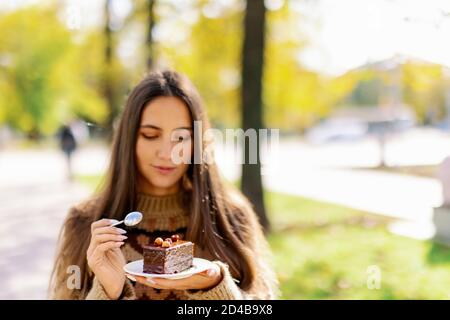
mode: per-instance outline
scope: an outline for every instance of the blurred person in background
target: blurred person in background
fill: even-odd
[[[72,181],[73,177],[72,166],[72,156],[73,152],[77,149],[77,142],[75,136],[71,127],[69,124],[63,124],[60,129],[58,133],[59,143],[60,148],[63,152],[65,156],[67,165],[67,176],[69,181]]]

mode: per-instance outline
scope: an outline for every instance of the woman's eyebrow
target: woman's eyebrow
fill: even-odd
[[[158,130],[162,130],[163,129],[154,125],[149,124],[145,124],[140,126],[142,128],[150,128]],[[175,128],[174,130],[178,130],[183,129],[188,130],[192,130],[192,127],[177,127],[179,128]]]
[[[145,125],[141,125],[140,128],[150,128],[159,130],[163,130],[162,129],[156,126],[148,124],[143,124]]]

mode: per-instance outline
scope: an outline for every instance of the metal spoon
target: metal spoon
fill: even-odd
[[[139,211],[135,211],[127,214],[124,220],[113,223],[111,226],[116,226],[122,223],[123,223],[127,226],[132,226],[136,225],[141,222],[141,221],[143,217],[142,213],[138,212]]]

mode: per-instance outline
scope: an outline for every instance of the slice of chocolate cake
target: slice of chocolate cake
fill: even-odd
[[[143,247],[143,255],[144,259],[143,268],[143,272],[147,273],[162,274],[169,274],[178,273],[192,267],[193,263],[193,256],[194,246],[193,242],[180,240],[179,235],[173,235],[172,237],[164,240],[161,238],[157,238],[154,243]]]

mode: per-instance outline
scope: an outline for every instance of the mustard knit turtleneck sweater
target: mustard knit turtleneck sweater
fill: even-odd
[[[143,213],[143,221],[137,226],[132,228],[126,227],[128,238],[122,248],[127,263],[135,260],[142,259],[142,246],[152,242],[157,237],[166,238],[175,233],[177,233],[184,237],[189,221],[188,202],[189,204],[188,193],[181,191],[176,194],[165,196],[154,196],[143,194],[138,195],[137,210]],[[244,291],[240,289],[232,277],[228,269],[227,265],[219,261],[213,261],[220,267],[223,278],[216,286],[210,289],[193,291],[189,290],[172,290],[156,289],[137,283],[131,281],[127,279],[124,288],[121,299],[140,299],[144,300],[151,299],[176,299],[183,300],[192,299],[196,300],[219,299],[244,299],[249,298]],[[99,281],[94,277],[91,288],[85,299],[109,299]],[[274,297],[271,292],[261,292],[259,296],[253,298],[261,299]],[[196,257],[211,258],[200,252],[196,245],[195,254]]]

